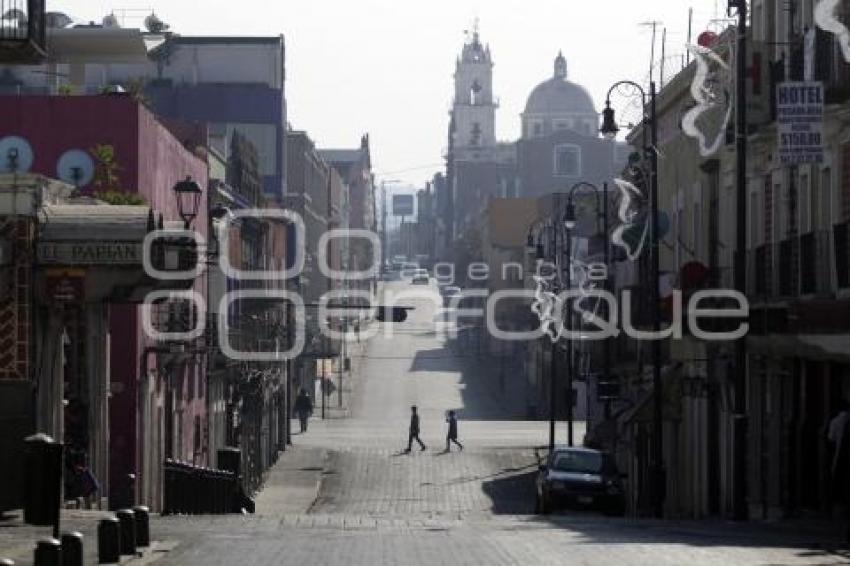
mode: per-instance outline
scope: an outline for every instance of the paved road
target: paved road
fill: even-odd
[[[308,434],[295,436],[295,448],[284,455],[259,496],[257,515],[201,518],[163,517],[154,526],[159,535],[180,543],[161,558],[167,564],[231,564],[424,565],[669,564],[697,566],[704,564],[850,564],[848,556],[819,543],[816,535],[719,523],[677,523],[613,519],[576,511],[544,518],[533,515],[533,479],[536,467],[535,447],[547,444],[548,423],[519,421],[525,399],[506,404],[498,394],[498,378],[476,369],[476,354],[471,346],[454,344],[439,333],[442,316],[428,299],[416,299],[411,319],[395,328],[394,337],[377,336],[365,347],[349,418],[312,422]],[[427,450],[404,455],[409,405],[419,406]],[[458,410],[464,452],[444,453],[444,411]],[[559,436],[565,437],[565,423],[559,423]],[[582,438],[582,427],[577,427],[576,438]],[[388,287],[398,290],[401,282]]]

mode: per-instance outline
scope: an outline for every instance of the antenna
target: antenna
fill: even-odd
[[[689,10],[688,31],[688,35],[687,44],[689,47],[692,43],[692,37],[693,15],[693,7],[690,7]],[[685,48],[686,65],[690,63],[690,50]]]
[[[663,22],[655,20],[650,20],[652,21],[643,22],[639,25],[643,27],[652,27],[652,41],[650,61],[649,71],[650,82],[654,81],[655,52],[656,44],[657,30],[657,26],[663,23]]]
[[[34,155],[31,146],[27,140],[18,136],[7,136],[0,139],[0,173],[25,173],[29,171],[32,166],[34,159]]]
[[[94,175],[94,163],[91,157],[87,152],[77,149],[65,151],[59,159],[57,165],[57,175],[60,180],[72,185],[78,189],[89,184],[92,180]]]

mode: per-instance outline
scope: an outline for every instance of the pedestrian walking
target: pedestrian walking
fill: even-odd
[[[843,504],[846,530],[845,535],[847,542],[850,542],[850,402],[843,400],[835,417],[830,421],[828,429],[828,438],[833,450],[833,456],[831,464],[831,470],[833,500]]]
[[[463,449],[463,445],[458,440],[458,425],[455,411],[451,410],[447,413],[446,421],[448,425],[448,430],[446,440],[446,452],[450,452],[451,443],[453,443],[459,447],[461,452]]]
[[[311,399],[304,388],[302,387],[299,391],[295,401],[294,410],[300,422],[300,433],[306,433],[308,426],[308,420],[313,411],[313,403]]]
[[[411,407],[411,415],[409,429],[409,438],[408,445],[405,451],[408,454],[411,450],[413,441],[416,440],[420,447],[421,451],[426,450],[426,446],[419,437],[420,433],[420,419],[417,412],[417,408],[415,405]]]

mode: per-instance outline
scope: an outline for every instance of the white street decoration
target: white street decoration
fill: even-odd
[[[704,158],[714,154],[724,142],[726,129],[732,114],[732,105],[729,100],[728,89],[731,83],[731,75],[729,65],[715,52],[702,46],[688,45],[688,50],[694,55],[697,66],[696,72],[691,85],[691,93],[697,105],[689,110],[682,118],[682,130],[688,136],[698,140],[700,153]],[[721,109],[725,108],[724,116],[716,135],[710,142],[707,135],[697,124],[698,119],[711,110]],[[716,64],[716,69],[712,71],[710,63]]]
[[[633,261],[642,253],[649,231],[648,215],[645,209],[646,200],[640,190],[630,182],[622,179],[613,180],[620,192],[621,196],[618,211],[618,217],[621,223],[612,233],[612,243],[625,250],[629,260]],[[631,229],[637,229],[641,233],[636,243],[632,244],[624,240],[624,234]]]
[[[814,19],[816,26],[826,31],[835,35],[842,52],[844,58],[846,62],[850,62],[850,31],[845,24],[838,20],[836,16],[836,11],[842,0],[819,0],[814,9]]]

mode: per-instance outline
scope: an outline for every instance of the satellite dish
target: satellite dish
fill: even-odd
[[[59,179],[78,188],[88,185],[92,181],[94,174],[94,163],[91,157],[87,152],[75,149],[67,151],[59,158],[57,165],[57,175]]]
[[[0,137],[0,173],[25,173],[29,171],[33,164],[34,156],[32,149],[28,141],[22,137],[14,136]]]

